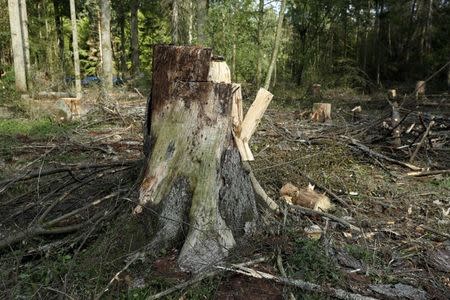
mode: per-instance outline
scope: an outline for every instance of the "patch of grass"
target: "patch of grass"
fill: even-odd
[[[301,278],[304,280],[320,284],[325,283],[338,283],[341,276],[339,269],[329,256],[328,258],[322,245],[317,241],[306,239],[295,239],[295,251],[288,260],[289,270],[292,276]]]
[[[347,244],[345,247],[349,254],[355,258],[358,259],[367,264],[373,264],[377,262],[378,260],[378,256],[373,252],[372,252],[365,248],[359,245],[353,244]]]
[[[8,136],[21,135],[28,136],[31,138],[39,138],[52,137],[64,134],[75,125],[71,124],[59,124],[54,122],[49,118],[43,118],[41,119],[32,120],[22,119],[12,119],[0,120],[0,136]]]

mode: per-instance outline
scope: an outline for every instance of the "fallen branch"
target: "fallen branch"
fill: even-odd
[[[69,173],[75,171],[79,171],[89,169],[104,168],[108,168],[126,166],[131,166],[137,163],[137,160],[130,160],[126,161],[112,163],[102,164],[84,164],[69,166],[43,171],[38,171],[31,173],[27,175],[26,174],[15,178],[0,181],[0,186],[8,184],[13,182],[17,182],[24,181],[38,177],[40,177],[57,174],[66,172]]]
[[[415,150],[411,156],[410,158],[410,162],[411,164],[414,160],[417,154],[425,140],[429,133],[431,129],[431,127],[436,123],[433,121],[431,121],[427,127],[426,130],[418,144]]]
[[[346,136],[342,136],[345,140],[350,140],[350,147],[352,148],[356,147],[357,149],[362,151],[368,154],[373,157],[385,160],[386,161],[408,168],[414,171],[420,171],[423,169],[409,163],[402,162],[379,153],[372,150],[366,146],[360,143],[356,140],[352,138]]]
[[[436,230],[428,226],[421,224],[422,225],[418,225],[425,230],[435,234],[438,235],[442,236],[448,239],[450,239],[450,234],[444,233]]]
[[[207,278],[216,276],[217,275],[223,272],[222,270],[216,270],[203,274],[199,275],[189,280],[174,286],[162,292],[152,295],[147,298],[147,300],[153,300],[161,298],[166,296],[172,293],[185,288],[189,286],[199,282]],[[268,258],[266,257],[261,257],[250,261],[238,264],[232,265],[238,267],[243,267],[252,265],[263,262],[268,260]]]
[[[442,170],[424,171],[412,172],[408,172],[407,175],[408,176],[418,177],[435,175],[442,174],[450,174],[450,169],[444,169]]]
[[[254,191],[257,197],[257,200],[265,206],[269,207],[272,211],[274,211],[279,214],[280,210],[280,209],[277,203],[268,196],[256,178],[249,163],[245,161],[243,161],[243,165],[244,169],[248,172],[251,180]]]
[[[310,215],[311,216],[315,216],[317,215],[328,218],[337,222],[349,228],[354,231],[361,232],[360,228],[350,223],[343,219],[328,213],[323,212],[314,210],[300,206],[294,205],[289,206],[295,211],[298,211],[304,214]]]
[[[294,286],[303,290],[310,292],[326,294],[339,299],[354,300],[375,300],[376,298],[369,297],[358,294],[352,293],[341,289],[328,287],[323,287],[317,284],[312,283],[308,282],[298,279],[292,279],[285,277],[276,276],[271,274],[259,271],[243,266],[239,267],[235,266],[231,268],[223,267],[218,266],[217,268],[224,270],[230,271],[241,274],[251,277],[270,280],[283,284]]]

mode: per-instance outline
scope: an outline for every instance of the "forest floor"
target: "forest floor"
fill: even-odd
[[[339,288],[350,292],[382,299],[447,299],[450,292],[450,178],[447,174],[411,176],[412,168],[392,161],[408,162],[422,133],[433,117],[436,124],[412,164],[420,168],[435,170],[450,170],[450,109],[441,100],[423,100],[419,103],[405,102],[401,111],[404,131],[414,123],[418,126],[403,136],[401,150],[392,146],[391,130],[387,127],[392,110],[384,97],[359,95],[346,91],[331,91],[325,93],[321,102],[331,102],[333,121],[326,123],[313,123],[309,117],[314,99],[296,97],[295,93],[277,93],[256,132],[251,145],[255,158],[252,166],[256,176],[268,194],[278,202],[280,187],[289,182],[299,187],[305,187],[310,183],[332,200],[333,207],[328,213],[338,217],[337,221],[318,214],[309,214],[280,202],[284,212],[277,215],[264,213],[263,218],[266,224],[258,235],[240,245],[230,256],[230,263],[243,263],[262,256],[266,260],[250,267],[256,270],[280,276],[280,261],[288,277],[322,285],[323,291],[313,293],[265,279],[258,279],[231,272],[223,272],[171,293],[168,299],[284,299],[291,293],[299,299],[325,299],[330,288]],[[126,263],[127,255],[145,245],[146,236],[138,229],[139,223],[128,222],[136,195],[135,189],[142,161],[142,125],[145,99],[131,100],[119,97],[88,114],[83,120],[69,123],[58,123],[47,117],[32,119],[0,119],[0,299],[20,298],[53,299],[87,299],[102,295],[106,298],[143,299],[190,279],[189,275],[176,268],[177,249],[158,254],[152,261],[132,265],[110,282]],[[320,240],[310,239],[304,230],[312,225],[318,225],[323,231]],[[359,105],[364,109],[359,116],[352,115],[351,109]],[[362,145],[392,160],[387,160],[368,152]]]

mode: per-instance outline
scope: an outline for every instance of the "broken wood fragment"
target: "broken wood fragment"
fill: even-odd
[[[242,128],[241,132],[240,137],[244,142],[248,142],[252,136],[256,129],[263,115],[271,101],[274,96],[270,92],[263,88],[260,88],[258,92],[254,101],[247,112],[245,116],[241,126]]]

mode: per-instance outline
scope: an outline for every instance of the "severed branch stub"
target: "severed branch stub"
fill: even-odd
[[[133,210],[134,215],[142,220],[143,224],[152,229],[151,247],[158,249],[182,245],[178,259],[178,265],[185,270],[198,273],[216,264],[226,256],[239,240],[255,231],[259,215],[256,207],[255,196],[249,172],[244,169],[239,151],[233,140],[233,88],[237,87],[231,83],[229,77],[229,70],[224,61],[213,61],[210,48],[190,46],[177,46],[159,45],[154,47],[153,68],[153,83],[151,97],[148,106],[145,133],[148,150],[142,173],[142,181],[139,192],[139,204]]]

